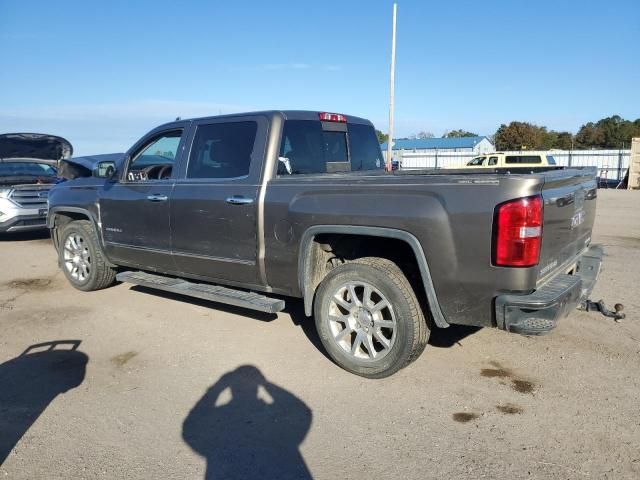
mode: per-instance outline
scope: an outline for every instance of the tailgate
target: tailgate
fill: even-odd
[[[594,167],[586,167],[554,171],[546,173],[542,193],[544,202],[543,233],[538,276],[538,284],[543,283],[556,272],[571,268],[578,254],[588,247],[591,241],[591,234],[595,217],[597,191],[596,174],[598,170]]]

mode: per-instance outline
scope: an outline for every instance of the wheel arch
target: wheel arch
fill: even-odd
[[[51,235],[54,246],[58,250],[59,242],[58,233],[60,228],[73,221],[82,220],[86,220],[91,222],[96,231],[99,242],[98,246],[101,250],[108,264],[112,267],[116,265],[109,261],[104,253],[104,242],[100,223],[92,211],[79,207],[64,206],[62,207],[54,207],[50,209],[47,219],[47,226],[51,231]]]
[[[317,287],[327,273],[323,268],[319,268],[319,260],[318,256],[321,249],[314,246],[316,238],[320,235],[326,234],[350,236],[375,237],[382,239],[391,239],[405,243],[413,254],[424,288],[428,308],[436,325],[441,328],[445,328],[449,326],[444,316],[437,298],[430,271],[422,246],[415,236],[406,231],[381,227],[334,225],[322,225],[308,228],[304,233],[301,238],[298,260],[298,276],[299,288],[303,295],[305,312],[308,317],[312,315],[314,297]]]

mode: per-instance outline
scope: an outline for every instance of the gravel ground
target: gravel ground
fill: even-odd
[[[0,238],[0,478],[131,478],[383,478],[640,478],[640,322],[640,192],[600,191],[594,241],[606,245],[606,259],[593,299],[625,303],[628,318],[619,324],[593,313],[574,312],[551,335],[529,339],[491,329],[452,328],[432,333],[431,344],[419,360],[391,378],[373,382],[344,372],[325,357],[310,321],[304,319],[299,302],[290,302],[287,312],[270,316],[120,285],[100,292],[80,293],[69,286],[58,269],[49,238],[32,234]],[[33,343],[74,340],[51,351],[41,346],[21,355]]]

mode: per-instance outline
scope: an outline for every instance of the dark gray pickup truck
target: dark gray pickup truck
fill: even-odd
[[[344,369],[373,379],[390,375],[417,358],[426,347],[430,329],[454,324],[494,327],[531,336],[548,332],[590,294],[600,268],[602,250],[590,244],[597,194],[594,168],[545,167],[526,172],[502,170],[431,170],[386,172],[373,126],[369,121],[355,117],[321,112],[271,111],[176,121],[153,129],[119,160],[98,162],[92,174],[58,184],[50,193],[48,222],[62,269],[72,285],[81,290],[96,290],[123,281],[272,313],[286,308],[282,296],[303,298],[306,315],[314,316],[319,335],[330,356]]]

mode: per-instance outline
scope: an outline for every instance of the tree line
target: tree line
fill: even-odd
[[[631,138],[640,137],[640,118],[633,121],[624,119],[616,115],[593,122],[589,122],[581,126],[576,134],[566,131],[555,131],[527,122],[514,121],[508,124],[501,124],[495,134],[489,137],[494,143],[496,150],[538,150],[559,149],[563,150],[578,149],[609,149],[630,148]],[[475,133],[460,129],[446,132],[442,138],[453,138],[479,136]],[[423,131],[408,138],[432,138],[435,136],[429,132]],[[382,132],[376,131],[380,143],[386,142],[388,136]]]

